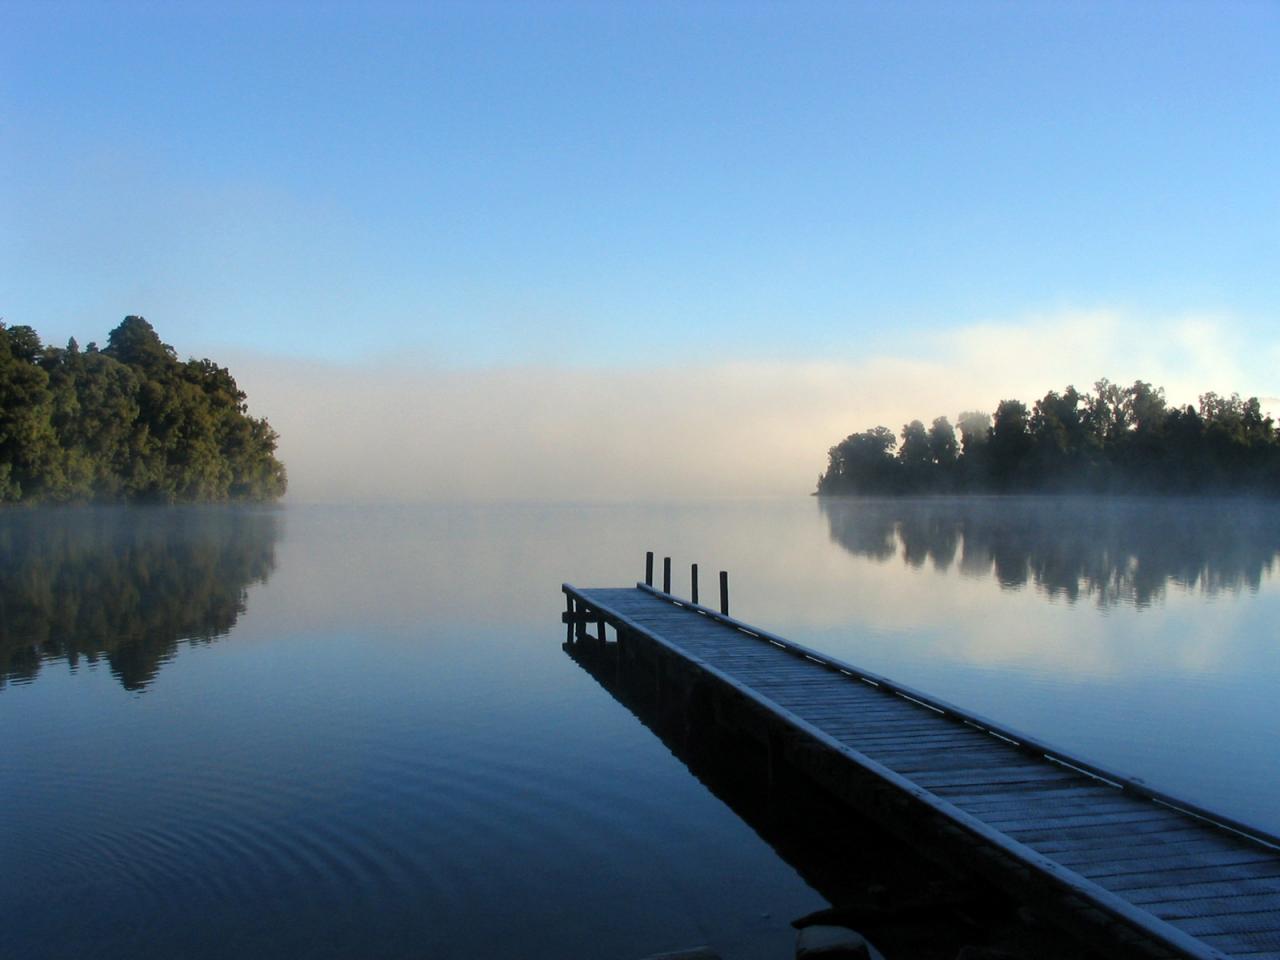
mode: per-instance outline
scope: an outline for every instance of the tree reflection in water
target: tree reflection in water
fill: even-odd
[[[249,585],[266,581],[274,567],[280,515],[266,509],[202,508],[97,508],[50,511],[8,511],[0,516],[0,684],[33,680],[45,660],[58,658],[76,666],[82,658],[93,664],[104,658],[112,673],[127,690],[142,690],[182,643],[207,643],[229,632],[244,609]]]
[[[1271,573],[1280,549],[1280,505],[1250,500],[1047,497],[875,498],[820,498],[832,540],[854,555],[883,563],[899,556],[910,567],[925,565],[971,577],[994,576],[1002,587],[1016,590],[1029,582],[1049,597],[1075,601],[1085,595],[1103,608],[1121,603],[1144,607],[1162,598],[1169,583],[1210,594],[1256,590]]]

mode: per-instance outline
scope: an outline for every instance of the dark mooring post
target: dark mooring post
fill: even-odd
[[[652,551],[648,551],[646,554],[645,579],[646,585],[652,587],[653,583],[653,575],[654,555]]]
[[[728,616],[729,612],[728,591],[728,573],[725,571],[720,571],[719,576],[720,598],[720,611],[722,615]]]
[[[698,579],[698,565],[695,563],[691,565],[691,599],[692,603],[697,604],[699,600]]]
[[[663,593],[667,594],[671,594],[671,557],[665,557],[663,563]]]

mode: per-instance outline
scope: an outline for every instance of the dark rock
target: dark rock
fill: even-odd
[[[884,960],[883,955],[877,950],[860,934],[846,927],[827,925],[809,925],[798,931],[795,955],[796,960]]]
[[[960,949],[955,960],[1019,960],[1019,956],[1004,950],[993,947],[968,945]]]

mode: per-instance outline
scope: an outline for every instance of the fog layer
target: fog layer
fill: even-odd
[[[858,360],[719,362],[710,343],[705,357],[683,356],[657,368],[532,365],[461,370],[411,356],[342,365],[245,355],[231,362],[256,414],[266,415],[281,435],[280,453],[290,472],[290,500],[616,499],[797,494],[812,491],[829,446],[856,430],[881,423],[896,431],[910,418],[993,408],[1004,397],[1032,400],[1072,382],[1084,388],[1104,376],[1121,383],[1144,379],[1167,387],[1170,402],[1192,402],[1204,390],[1276,396],[1278,386],[1256,371],[1274,369],[1275,345],[1250,353],[1232,342],[1228,323],[1204,317],[1143,321],[1111,311],[1051,315],[1019,323],[979,325],[922,341],[917,335],[897,349]],[[1240,367],[1230,357],[1246,357],[1251,367]]]

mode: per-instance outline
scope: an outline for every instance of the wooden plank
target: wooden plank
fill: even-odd
[[[1054,781],[1077,781],[1078,775],[1060,769],[1056,770],[1050,764],[1045,764],[1030,775],[1021,767],[1010,770],[1003,769],[961,770],[922,771],[909,777],[913,782],[932,790],[936,787],[975,787],[980,785],[991,788],[1001,788],[1013,784],[1030,784],[1041,785]]]
[[[1161,806],[1134,796],[1126,796],[1117,789],[1100,795],[1089,794],[1055,801],[1049,797],[1040,797],[1029,801],[1010,796],[995,796],[988,800],[966,805],[962,809],[976,817],[995,820],[1014,819],[1022,812],[1034,814],[1045,819],[1055,819],[1063,817],[1081,817],[1093,813],[1155,813],[1167,817],[1170,811]]]
[[[1106,807],[1114,803],[1131,801],[1122,792],[1103,786],[1095,786],[1070,778],[1037,785],[1033,783],[978,793],[953,794],[944,798],[966,813],[979,818],[1015,813],[1020,810],[1031,812],[1051,812],[1057,810],[1086,812],[1098,805]],[[1052,796],[1055,786],[1062,795],[1061,800]]]
[[[937,730],[935,724],[925,723],[913,718],[880,717],[876,718],[842,717],[814,717],[799,707],[778,704],[832,736],[855,738],[866,744],[869,748],[878,746],[883,749],[908,748],[918,747],[925,750],[929,747],[931,738],[938,738],[951,731]],[[982,740],[968,742],[982,744]]]
[[[898,731],[889,726],[877,731],[873,723],[867,722],[868,729],[863,738],[868,746],[885,746],[889,748],[901,744],[945,745],[949,742],[959,742],[959,744],[1004,744],[1005,741],[962,723],[958,723],[944,717],[938,717],[931,727],[914,733]]]
[[[994,798],[988,803],[961,807],[967,812],[989,823],[996,824],[1026,819],[1033,819],[1045,822],[1051,822],[1099,815],[1165,813],[1151,802],[1117,795],[1113,797],[1060,803],[1049,801],[1022,803],[1003,797]]]
[[[1022,836],[1034,831],[1068,831],[1074,829],[1087,830],[1118,825],[1137,827],[1155,823],[1168,825],[1177,822],[1156,810],[1139,808],[1119,811],[1094,811],[1082,814],[1060,816],[1051,814],[1033,817],[1006,815],[998,817],[981,817],[983,821],[1003,832],[1013,836]]]
[[[1043,811],[1047,813],[1076,814],[1093,811],[1122,810],[1157,807],[1149,801],[1127,796],[1123,792],[1105,787],[1085,788],[1082,794],[1057,798],[1051,794],[1037,793],[1028,798],[1014,794],[1003,794],[975,799],[956,805],[976,816],[997,816],[1020,810]]]
[[[1167,884],[1184,881],[1191,883],[1211,881],[1257,881],[1269,884],[1269,888],[1280,893],[1280,862],[1271,861],[1262,863],[1224,864],[1208,868],[1196,866],[1186,867],[1173,867],[1153,872],[1123,872],[1098,878],[1098,882],[1108,889],[1117,890],[1146,888],[1158,884]]]
[[[1269,932],[1267,933],[1237,933],[1221,936],[1213,936],[1213,934],[1205,934],[1200,938],[1209,945],[1235,951],[1235,947],[1246,946],[1262,950],[1269,950],[1280,951],[1280,933]]]
[[[1120,847],[1130,848],[1149,843],[1172,843],[1205,838],[1203,832],[1193,824],[1179,824],[1164,829],[1124,831],[1109,827],[1102,827],[1091,833],[1073,831],[1059,835],[1051,833],[1045,836],[1025,838],[1021,841],[1032,847],[1037,851],[1056,860],[1059,856],[1101,849],[1114,850]]]
[[[895,735],[900,737],[913,735],[928,736],[932,734],[951,733],[976,734],[986,739],[978,741],[1013,746],[973,729],[942,718],[906,711],[891,712],[885,711],[878,714],[851,714],[817,717],[822,723],[831,725],[832,729],[841,728],[847,729],[849,724],[859,725],[869,734]],[[787,708],[795,712],[806,711],[802,704]]]
[[[905,752],[942,753],[951,750],[979,749],[993,746],[1000,747],[1005,746],[980,735],[975,736],[961,733],[950,735],[921,735],[916,732],[896,732],[873,729],[865,732],[852,731],[843,735],[851,742],[856,742],[864,752],[888,757]],[[1009,756],[1018,756],[1016,751]]]
[[[1178,923],[1179,927],[1196,936],[1220,934],[1253,933],[1280,933],[1280,918],[1273,904],[1268,908],[1259,910],[1181,918]]]
[[[896,754],[886,765],[905,774],[925,773],[942,775],[952,771],[966,771],[976,775],[987,771],[1008,770],[1038,771],[1048,774],[1053,772],[1049,766],[1036,758],[1011,754],[985,747],[955,750],[950,753],[936,751],[927,753],[920,752]]]
[[[1280,893],[1280,884],[1271,881],[1228,879],[1224,880],[1207,880],[1155,885],[1147,887],[1130,887],[1122,888],[1125,899],[1139,906],[1160,902],[1197,899],[1259,895],[1276,896]]]
[[[1101,859],[1074,867],[1078,872],[1112,889],[1124,889],[1150,885],[1152,878],[1165,882],[1186,881],[1194,883],[1204,879],[1272,879],[1280,875],[1280,870],[1274,860],[1217,860],[1186,855],[1156,853],[1148,857],[1108,861]]]
[[[1073,778],[1054,782],[1043,785],[1030,784],[1011,786],[1002,791],[997,797],[1013,800],[1021,796],[1052,798],[1104,794],[1108,796],[1121,794],[1119,790],[1088,777],[1078,775]],[[955,787],[945,787],[934,789],[935,793],[949,801],[966,809],[969,803],[979,803],[993,798],[989,791],[974,791],[962,785]]]
[[[894,701],[875,694],[875,700],[838,700],[828,703],[814,703],[809,705],[816,710],[829,709],[843,709],[847,717],[868,722],[880,719],[911,719],[919,722],[932,724],[938,733],[968,732],[989,736],[985,731],[947,716],[901,701]]]
[[[1212,915],[1216,916],[1239,912],[1269,911],[1275,916],[1280,907],[1274,894],[1246,894],[1242,895],[1153,902],[1146,904],[1147,909],[1159,916],[1170,919]]]
[[[940,774],[949,771],[965,771],[976,773],[988,770],[1019,768],[1027,770],[1049,772],[1044,765],[1035,758],[1022,757],[1015,754],[1007,754],[981,746],[966,746],[947,749],[925,749],[885,751],[867,750],[866,755],[905,775],[926,774]]]
[[[769,696],[775,702],[792,710],[831,724],[852,723],[861,725],[869,735],[877,733],[901,736],[913,732],[923,736],[961,733],[988,736],[980,731],[943,717],[911,709],[856,705],[819,706],[802,699],[784,696]]]
[[[1193,864],[1215,865],[1237,863],[1271,862],[1275,857],[1266,851],[1253,848],[1234,849],[1223,845],[1217,837],[1186,834],[1193,839],[1173,842],[1157,840],[1151,843],[1130,843],[1098,853],[1083,851],[1058,851],[1053,854],[1055,860],[1081,872],[1089,865],[1105,863],[1119,865],[1146,859],[1168,862],[1178,861]]]
[[[1140,822],[1095,823],[1082,825],[1041,828],[1011,829],[1003,832],[1043,853],[1065,849],[1067,844],[1075,844],[1074,849],[1102,844],[1113,844],[1141,834],[1175,835],[1196,832],[1197,828],[1177,818]]]
[[[809,705],[815,709],[832,708],[853,708],[868,716],[879,715],[897,715],[918,717],[958,725],[962,723],[943,714],[920,706],[905,699],[873,691],[861,691],[846,679],[832,677],[832,682],[840,685],[828,692],[797,686],[797,692],[809,697]]]

